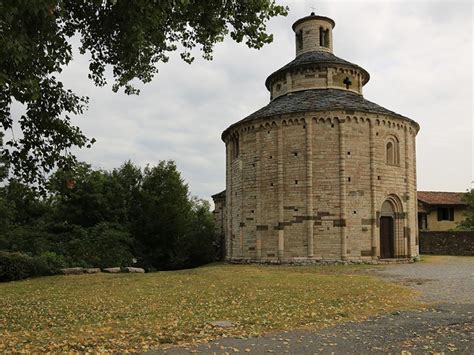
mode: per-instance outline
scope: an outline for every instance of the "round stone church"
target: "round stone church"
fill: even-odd
[[[333,55],[333,30],[336,24],[332,19],[312,14],[296,21],[292,27],[295,34],[296,58],[268,76],[264,84],[270,93],[270,103],[264,107],[227,128],[221,135],[226,147],[226,190],[214,196],[216,221],[224,239],[226,260],[236,262],[277,262],[370,261],[382,259],[409,259],[418,256],[415,137],[420,127],[415,121],[364,99],[362,92],[370,77],[366,69]]]

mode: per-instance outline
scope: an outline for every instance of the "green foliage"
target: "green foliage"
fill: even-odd
[[[3,132],[0,132],[0,184],[8,175],[8,169],[7,160],[5,157],[3,152],[4,150],[3,142],[4,134]]]
[[[36,257],[32,257],[26,254],[18,252],[12,252],[0,251],[0,282],[19,280],[31,277],[40,276],[45,276],[57,274],[61,268],[65,265],[64,259],[54,253],[49,252]]]
[[[133,242],[128,231],[119,225],[104,223],[100,223],[88,229],[75,226],[75,233],[69,234],[70,240],[63,244],[64,252],[73,266],[98,267],[102,268],[120,266],[128,266],[132,265],[133,253]]]
[[[90,165],[83,163],[76,165],[73,171],[69,170],[66,172],[63,170],[58,171],[51,179],[49,185],[55,202],[57,219],[73,224],[88,227],[104,221],[108,221],[111,219],[110,202],[108,198],[111,194],[107,194],[110,184],[110,180],[107,172],[100,170],[93,170]]]
[[[220,256],[218,241],[217,241],[214,230],[214,218],[210,210],[210,205],[208,201],[196,199],[191,199],[192,209],[192,214],[190,224],[190,231],[187,235],[187,239],[184,246],[187,251],[186,267],[193,267],[205,264],[215,260],[219,260]]]
[[[24,182],[44,182],[44,175],[57,167],[68,170],[77,161],[69,148],[89,146],[95,141],[85,137],[78,127],[71,124],[71,117],[82,114],[86,108],[89,98],[79,96],[64,87],[56,76],[74,58],[70,38],[75,35],[81,39],[80,52],[90,54],[89,77],[98,87],[106,84],[106,68],[110,67],[115,81],[112,90],[117,91],[122,87],[127,94],[139,93],[131,84],[136,79],[144,83],[150,82],[158,70],[158,64],[168,62],[169,53],[180,49],[182,59],[189,63],[193,61],[191,50],[196,47],[200,49],[207,60],[212,58],[213,46],[229,34],[232,39],[257,49],[272,41],[272,35],[266,33],[266,23],[270,18],[288,13],[286,7],[276,5],[273,0],[224,1],[220,0],[195,1],[181,0],[102,1],[50,0],[0,1],[0,122],[5,131],[12,129],[16,120],[22,132],[17,132],[18,139],[11,137],[3,154],[11,166],[13,173]],[[18,117],[11,117],[11,107],[14,102],[20,103],[26,112]]]
[[[49,194],[46,198],[26,185],[14,180],[0,190],[0,221],[0,250],[23,254],[12,261],[21,260],[23,267],[16,274],[30,276],[55,274],[61,267],[97,267],[132,266],[138,259],[138,265],[153,270],[178,269],[198,266],[216,260],[216,247],[213,220],[208,202],[189,197],[188,187],[183,180],[173,161],[162,161],[157,166],[141,169],[128,162],[110,172],[92,169],[90,165],[82,163],[69,171],[60,170],[53,174],[47,184]],[[29,264],[34,271],[22,272]]]
[[[474,188],[472,188],[466,192],[463,197],[463,201],[467,204],[467,206],[464,211],[464,220],[457,224],[456,230],[467,231],[474,231]]]
[[[187,252],[182,248],[190,228],[191,205],[188,199],[188,187],[183,181],[173,162],[162,162],[157,167],[146,167],[144,171],[136,222],[132,228],[134,233],[137,237],[141,246],[142,261],[146,266],[161,269],[172,269],[182,267],[186,260]]]
[[[0,251],[0,282],[18,280],[33,276],[35,275],[34,265],[33,258],[25,254],[17,252],[12,253],[8,252]]]
[[[38,275],[54,275],[59,273],[61,269],[67,267],[68,264],[64,256],[56,254],[55,252],[49,252],[45,252],[35,258],[36,262],[36,271]]]

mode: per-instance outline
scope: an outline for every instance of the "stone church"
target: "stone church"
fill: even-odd
[[[291,26],[295,34],[296,58],[268,76],[264,84],[271,94],[269,104],[227,128],[222,134],[226,149],[226,190],[214,196],[217,227],[225,240],[225,259],[234,262],[279,262],[370,261],[382,259],[408,259],[418,256],[415,141],[419,126],[415,121],[364,99],[362,92],[370,77],[366,69],[333,55],[333,30],[336,24],[331,18],[312,14],[298,20]]]

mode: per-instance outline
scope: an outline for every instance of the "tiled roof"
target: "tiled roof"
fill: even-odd
[[[274,72],[266,79],[265,84],[268,89],[271,78],[290,69],[316,64],[336,64],[350,66],[357,69],[361,70],[364,74],[363,82],[364,84],[368,82],[370,78],[369,74],[366,70],[359,66],[355,64],[340,58],[329,52],[319,51],[310,51],[312,52],[307,52],[300,55],[290,62],[281,68]]]
[[[449,192],[427,191],[417,191],[417,199],[422,202],[427,204],[434,205],[467,205],[462,199],[464,193],[460,192]]]
[[[286,94],[276,98],[266,106],[248,116],[242,120],[230,126],[223,132],[222,137],[226,135],[231,127],[260,118],[292,113],[325,111],[340,110],[364,112],[389,115],[390,116],[395,116],[413,123],[418,127],[416,122],[399,114],[384,108],[372,102],[367,100],[361,95],[341,89],[313,89],[311,90],[299,91]]]

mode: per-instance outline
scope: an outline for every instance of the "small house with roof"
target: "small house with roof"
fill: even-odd
[[[419,191],[417,192],[418,206],[418,226],[420,231],[445,231],[453,229],[464,219],[464,211],[467,205],[463,200],[464,193],[460,192]]]

